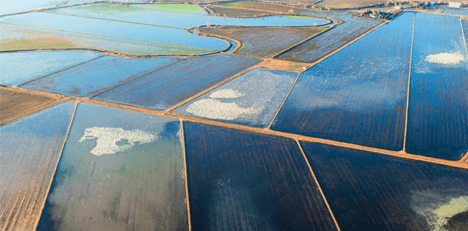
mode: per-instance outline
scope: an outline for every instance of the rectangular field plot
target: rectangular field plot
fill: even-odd
[[[26,52],[4,53],[0,53],[0,85],[18,85],[36,78],[82,63],[101,56],[100,54],[93,52],[71,51],[62,51],[58,52]]]
[[[450,231],[465,230],[468,226],[468,170],[404,159],[367,152],[354,150],[314,143],[301,143],[305,153],[314,171],[339,225],[342,230],[376,230],[399,231],[430,230]]]
[[[282,131],[375,147],[401,151],[403,147],[407,88],[414,13],[405,13],[390,23],[379,28],[365,37],[311,68],[302,74],[273,124],[272,129]]]
[[[127,59],[116,57],[107,56],[69,69],[29,83],[21,86],[25,88],[51,92],[75,96],[90,97],[106,90],[116,85],[151,72],[157,69],[170,64],[178,60],[177,58],[158,58],[136,59]]]
[[[451,160],[459,160],[468,150],[468,97],[467,93],[468,83],[466,52],[459,19],[454,17],[430,14],[417,14],[416,19],[409,103],[408,127],[406,151],[409,153]]]
[[[449,9],[447,9],[443,11],[443,13],[448,14],[459,15],[468,16],[468,10],[464,9],[466,10]]]
[[[40,95],[35,95],[26,93],[13,89],[0,88],[0,125],[10,122],[29,115],[29,114],[43,109],[54,105],[60,102],[58,99]]]
[[[10,124],[0,127],[0,230],[33,230],[48,190],[51,179],[56,167],[65,136],[71,120],[74,108],[74,103],[68,102],[56,106]]]
[[[185,143],[186,147],[191,219],[192,230],[337,230],[315,183],[311,173],[295,141],[284,138],[265,136],[235,130],[191,123],[184,123]]]
[[[355,18],[352,14],[348,13],[335,12],[331,13],[324,13],[314,12],[309,15],[316,15],[337,18],[345,22],[344,23],[336,26],[328,31],[291,49],[284,53],[280,54],[277,58],[285,60],[307,62],[313,62],[330,53],[349,42],[358,37],[362,34],[380,24],[384,22],[370,19]]]
[[[277,27],[273,28],[265,27],[256,27],[242,28],[229,27],[225,28],[206,28],[199,30],[203,33],[225,36],[239,41],[243,44],[240,49],[235,52],[237,53],[246,55],[271,57],[303,40],[311,37],[325,30],[329,29],[329,27]]]
[[[192,57],[184,60],[118,87],[95,97],[95,99],[109,102],[120,103],[141,107],[153,109],[166,109],[191,96],[259,62],[257,59],[234,56],[221,55],[211,56]]]
[[[184,162],[180,139],[180,122],[177,120],[112,108],[86,104],[79,104],[71,131],[61,158],[39,223],[38,230],[183,230],[188,230]]]
[[[219,87],[178,108],[174,112],[178,114],[193,116],[246,125],[267,127],[286,96],[298,74],[287,72],[277,71],[260,68],[261,69],[254,69]]]

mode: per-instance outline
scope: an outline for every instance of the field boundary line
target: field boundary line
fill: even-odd
[[[461,162],[468,162],[468,152],[464,155],[465,156],[461,158],[460,161]]]
[[[307,69],[302,72],[306,71],[324,60],[337,53],[345,48],[350,45],[359,40],[365,36],[386,24],[390,22],[386,21],[385,21],[375,26],[357,37],[350,41],[346,43],[334,50],[322,57],[312,62],[308,64],[310,64],[307,68]]]
[[[187,98],[172,106],[167,109],[164,110],[165,113],[168,113],[177,108],[201,96],[210,91],[223,85],[240,76],[244,74],[253,69],[258,68],[258,66],[261,62],[258,63],[233,75],[219,82],[214,85],[199,92]]]
[[[302,73],[298,73],[296,78],[289,90],[283,101],[275,113],[273,117],[270,122],[266,128],[268,129],[271,128],[272,125],[274,121],[278,115],[284,105],[289,97],[299,78],[301,74]]]
[[[342,24],[336,24],[338,25],[333,25],[322,31],[306,38],[286,48],[281,51],[277,52],[276,54],[268,55],[268,58],[276,58],[281,55],[288,52],[289,51],[304,44],[305,43],[333,29]]]
[[[320,185],[312,167],[310,164],[300,143],[298,140],[295,140],[305,161],[315,182],[322,197],[331,216],[335,224],[338,231],[342,231],[341,230],[336,219],[332,210],[326,198]]]
[[[92,98],[100,95],[107,92],[117,88],[128,83],[146,76],[156,72],[160,70],[170,66],[186,59],[187,58],[183,58],[181,59],[176,61],[165,65],[153,70],[149,72],[122,82],[110,87],[110,88],[103,90],[105,91],[100,92],[88,97],[88,98]]]
[[[188,180],[188,176],[187,161],[185,143],[185,134],[183,126],[183,120],[181,119],[179,119],[180,123],[182,148],[183,153],[184,165],[185,180],[186,200],[187,206],[188,226],[188,231],[190,231],[192,230],[191,225],[191,217],[190,208],[189,197]]]
[[[459,18],[461,29],[462,35],[462,39],[464,43],[465,47],[465,53],[466,51],[465,55],[468,55],[468,50],[465,36],[462,20],[463,19]],[[462,162],[468,162],[468,152],[459,160]]]
[[[162,116],[172,118],[181,119],[188,122],[210,125],[260,134],[295,139],[302,141],[318,143],[334,146],[380,154],[417,161],[466,169],[468,169],[468,162],[453,161],[406,153],[402,151],[397,151],[384,149],[337,141],[321,138],[306,136],[298,134],[284,132],[272,130],[265,128],[252,127],[243,125],[233,124],[188,116],[173,113],[169,113],[165,111],[142,108],[122,104],[99,101],[93,99],[76,97],[64,96],[64,100],[75,101],[123,109]],[[26,92],[30,91],[37,92],[41,91],[26,89],[21,89]],[[46,95],[59,95],[61,94],[49,93],[43,93]]]
[[[464,41],[466,55],[468,55],[468,50],[466,40],[463,26],[461,17],[459,20],[461,28],[462,36],[463,43]]]
[[[58,70],[41,76],[27,81],[23,83],[14,86],[21,86],[35,81],[40,79],[45,78],[63,71],[79,66],[87,63],[90,62],[94,61],[101,58],[105,56],[106,55],[101,55],[97,57],[74,65],[63,68]]]
[[[67,129],[67,131],[60,151],[53,171],[50,179],[49,186],[46,190],[45,195],[45,197],[40,207],[39,213],[33,226],[33,230],[36,230],[43,212],[50,190],[53,181],[62,155],[73,123],[75,117],[78,104],[79,103],[75,101],[74,106],[74,110],[73,110],[69,125]]]
[[[409,112],[410,90],[411,80],[412,64],[413,50],[414,44],[415,26],[416,18],[416,14],[414,14],[413,21],[412,41],[410,51],[409,70],[408,76],[407,91],[406,109],[405,122],[404,134],[403,147],[403,151],[406,152],[407,135],[408,125]]]
[[[19,120],[35,114],[43,110],[50,108],[63,102],[64,101],[62,96],[58,95],[48,95],[40,94],[37,92],[28,92],[20,90],[19,89],[21,88],[4,88],[6,87],[0,89],[7,91],[17,92],[34,95],[37,96],[44,96],[53,99],[53,101],[47,104],[43,105],[45,107],[39,108],[37,109],[28,113],[23,116],[7,121],[3,123],[0,123],[0,127],[2,127],[9,124]]]

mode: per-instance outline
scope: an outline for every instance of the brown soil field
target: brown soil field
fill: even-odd
[[[240,42],[242,46],[234,53],[253,56],[272,57],[294,45],[320,33],[328,29],[330,27],[227,27],[223,28],[204,28],[200,29],[200,33],[231,38]]]
[[[14,89],[0,88],[0,125],[10,122],[29,115],[38,111],[52,106],[57,104],[61,101],[60,99],[46,96],[26,93],[18,91]]]
[[[302,63],[289,61],[280,60],[269,58],[271,59],[266,59],[261,63],[257,65],[260,67],[276,70],[292,72],[300,73],[306,70],[307,68],[310,64],[306,63]]]
[[[29,30],[23,30],[13,29],[5,27],[0,27],[0,29],[9,34],[9,36],[4,37],[0,37],[0,50],[7,50],[30,49],[42,49],[65,48],[77,48],[76,41],[74,41],[71,36],[61,36],[53,34]],[[79,38],[74,38],[76,40]]]

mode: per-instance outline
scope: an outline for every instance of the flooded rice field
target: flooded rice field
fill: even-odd
[[[443,13],[448,14],[459,15],[468,16],[468,10],[464,9],[447,9],[443,11]]]
[[[319,26],[330,23],[328,20],[312,17],[271,16],[256,18],[233,18],[219,17],[201,13],[199,7],[188,5],[168,5],[164,7],[155,4],[131,5],[103,4],[87,4],[89,5],[60,8],[45,11],[4,17],[0,18],[0,25],[20,26],[35,30],[40,29],[49,31],[49,33],[58,34],[68,33],[79,37],[84,35],[98,37],[106,39],[117,39],[143,43],[160,46],[152,50],[152,54],[191,54],[210,53],[227,49],[229,45],[226,41],[212,37],[205,37],[185,32],[187,29],[199,26],[222,25],[229,25],[253,27],[278,26]],[[87,40],[86,47],[102,49],[108,49],[112,46],[107,43],[102,44],[98,41],[91,42]],[[61,38],[72,44],[76,43],[73,38]],[[115,47],[111,50],[122,51]],[[144,30],[146,33],[137,33]],[[14,36],[10,33],[9,37]]]
[[[119,103],[146,108],[164,110],[201,91],[206,89],[259,62],[257,59],[225,55],[218,55],[214,56],[204,56],[189,58],[181,61],[116,88],[95,97],[95,99],[115,103]]]
[[[254,56],[272,57],[294,45],[304,40],[312,37],[324,31],[329,29],[329,27],[270,27],[268,28],[258,27],[240,28],[232,27],[225,27],[221,28],[204,28],[200,30],[203,33],[217,35],[232,38],[242,43],[240,48],[235,53]]]
[[[5,230],[27,230],[35,224],[36,218],[41,212],[43,202],[47,196],[50,181],[56,167],[57,163],[72,116],[74,108],[74,103],[68,102],[53,107],[7,125],[0,127],[0,186],[0,229]]]
[[[0,65],[0,85],[18,85],[49,74],[81,64],[102,56],[100,54],[92,52],[71,52],[60,51],[56,52],[31,52],[9,53],[0,53],[0,61],[3,65]]]
[[[273,117],[288,93],[297,76],[295,73],[262,69],[254,69],[219,87],[212,90],[175,110],[174,112],[180,114],[228,122],[245,125],[264,127],[268,126]]]
[[[452,168],[445,166],[398,158],[373,153],[330,146],[322,144],[301,142],[302,147],[316,174],[319,183],[342,230],[393,230],[397,231],[414,230],[448,231],[463,230],[468,227],[466,218],[468,214],[468,170]]]
[[[459,19],[455,17],[430,14],[416,14],[415,35],[412,66],[408,122],[408,130],[406,151],[410,153],[452,160],[459,160],[468,150],[468,106],[467,97],[468,82],[466,54],[466,49]],[[444,25],[441,27],[435,27],[431,25]]]
[[[143,41],[160,45],[171,45],[175,48],[179,47],[214,51],[226,49],[228,45],[226,42],[219,39],[198,36],[188,33],[184,30],[157,26],[130,23],[115,21],[103,20],[92,18],[37,12],[0,18],[1,23],[33,27],[37,27],[79,34],[86,34],[99,36],[103,36],[109,38],[119,38],[134,41]],[[144,31],[146,33],[138,33]]]
[[[257,135],[246,132],[192,123],[184,123],[184,128],[187,160],[188,188],[190,199],[191,224],[193,230],[337,230],[309,170],[295,141],[285,138]]]
[[[291,49],[277,56],[277,58],[285,60],[305,62],[314,62],[316,61],[340,47],[350,42],[383,22],[379,20],[366,19],[362,18],[354,17],[352,13],[330,12],[332,13],[324,12],[311,12],[307,15],[317,16],[330,17],[343,21],[343,23],[336,26],[328,31],[317,37],[307,41],[302,44]]]
[[[185,184],[184,161],[181,144],[180,122],[177,120],[112,108],[79,103],[71,130],[51,187],[37,230],[70,230],[74,229],[93,230],[118,230],[125,229],[148,230],[188,230]]]
[[[6,24],[0,24],[0,49],[11,51],[17,50],[40,49],[80,49],[102,50],[127,54],[130,55],[152,55],[156,54],[165,55],[197,55],[209,53],[207,51],[190,49],[188,48],[175,47],[167,45],[160,45],[144,42],[130,41],[118,38],[105,38],[95,35],[94,36],[40,28],[34,28],[26,26],[21,26]]]
[[[87,97],[91,97],[109,89],[114,86],[118,85],[150,73],[160,68],[168,65],[178,60],[177,58],[158,58],[136,59],[127,59],[109,56],[105,56],[100,58],[48,76],[23,85],[24,88],[50,92],[73,96]]]
[[[282,131],[376,147],[394,150],[402,150],[405,121],[406,98],[414,14],[405,13],[390,23],[381,27],[327,59],[301,74],[297,83],[273,124],[272,129]]]
[[[349,12],[317,11],[265,2],[231,2],[204,4],[128,4],[150,2],[146,0],[117,1],[112,4],[94,4],[87,0],[41,1],[33,3],[8,3],[9,11],[62,4],[91,4],[0,17],[0,230],[319,230],[396,230],[453,231],[468,230],[468,103],[466,35],[468,20],[435,11],[431,14],[406,12],[382,25],[383,20],[358,17]],[[254,18],[229,18],[219,12],[235,16],[266,16]]]
[[[62,8],[52,11],[53,13],[105,19],[119,20],[175,28],[186,29],[209,24],[214,25],[240,25],[248,27],[256,26],[320,26],[328,23],[329,21],[324,19],[312,17],[307,17],[303,19],[299,19],[288,16],[269,16],[254,18],[233,18],[208,15],[194,14],[186,14],[185,11],[168,11],[152,10],[151,4],[144,8],[139,5],[124,5],[96,4],[83,6],[66,8]]]

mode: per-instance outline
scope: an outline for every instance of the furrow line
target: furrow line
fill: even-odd
[[[314,180],[322,197],[331,216],[335,224],[338,231],[342,231],[341,230],[338,223],[330,206],[325,196],[312,167],[306,156],[304,151],[298,140],[295,140],[307,165]]]
[[[413,23],[412,40],[410,52],[409,70],[408,77],[407,89],[406,112],[405,121],[404,134],[403,147],[403,151],[406,152],[407,131],[408,127],[409,108],[410,88],[411,79],[412,63],[413,46],[414,44],[415,26],[416,14],[414,14]]]

